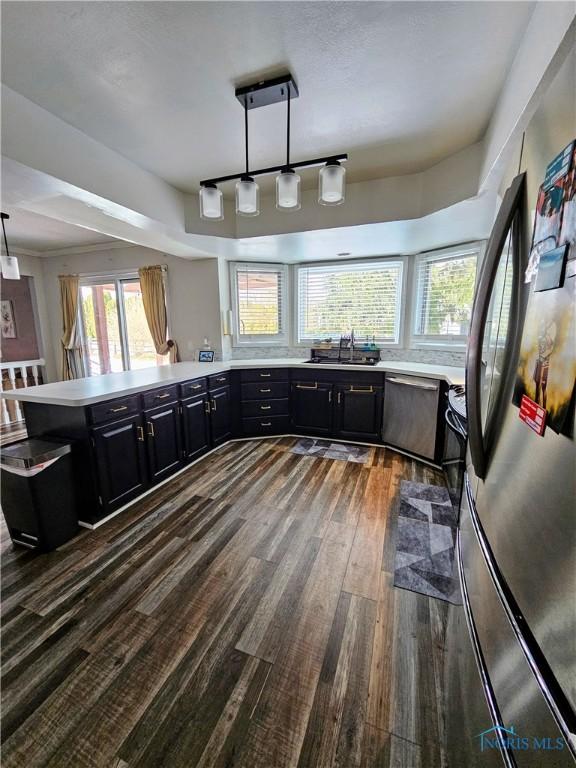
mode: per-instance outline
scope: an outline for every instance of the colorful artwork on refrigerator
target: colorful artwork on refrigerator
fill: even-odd
[[[549,290],[559,288],[562,284],[564,276],[565,258],[567,246],[566,245],[544,252],[540,257],[534,290],[539,291]]]
[[[547,426],[559,433],[569,434],[572,420],[568,417],[574,404],[573,399],[576,380],[576,351],[574,343],[576,336],[576,277],[564,280],[564,286],[555,290],[535,291],[530,294],[525,320],[513,400],[519,408],[524,394],[547,411]]]

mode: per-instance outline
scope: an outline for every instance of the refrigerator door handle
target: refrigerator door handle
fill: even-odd
[[[482,425],[481,404],[481,385],[482,353],[485,329],[491,298],[500,260],[500,256],[510,230],[516,216],[522,209],[525,184],[525,172],[515,177],[505,194],[490,237],[480,275],[472,313],[466,363],[466,384],[468,435],[471,457],[476,475],[481,479],[485,478],[488,460]],[[517,225],[512,227],[512,244],[515,270],[521,263],[519,256],[522,243],[521,228]],[[519,284],[516,278],[515,287]],[[517,295],[512,301],[517,301]]]

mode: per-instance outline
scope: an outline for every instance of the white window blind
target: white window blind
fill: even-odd
[[[285,321],[287,278],[286,267],[282,265],[247,264],[233,264],[233,289],[236,335],[238,341],[255,343],[282,339],[285,334]]]
[[[416,275],[416,294],[414,328],[414,335],[421,341],[448,343],[464,343],[468,333],[474,293],[477,255],[476,251],[450,255],[434,254],[423,255],[417,260]]]
[[[331,337],[335,340],[343,333],[353,330],[358,339],[368,336],[382,343],[399,343],[403,262],[391,261],[367,262],[299,267],[297,278],[298,301],[297,320],[298,342]]]

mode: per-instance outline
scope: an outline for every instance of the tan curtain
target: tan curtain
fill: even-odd
[[[63,334],[61,338],[62,348],[62,380],[67,380],[79,378],[85,375],[78,322],[79,312],[79,275],[59,275],[63,330]]]
[[[168,337],[166,300],[162,266],[155,266],[139,268],[139,275],[144,308],[147,321],[154,343],[157,354],[162,355],[169,354],[170,363],[178,362],[178,351],[176,343]]]

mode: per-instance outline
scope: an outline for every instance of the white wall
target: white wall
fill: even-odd
[[[44,297],[47,308],[47,335],[51,348],[51,358],[47,367],[50,381],[59,380],[60,358],[61,315],[58,274],[106,273],[158,264],[166,264],[168,268],[167,283],[169,310],[169,320],[173,337],[178,344],[181,360],[192,360],[206,336],[219,359],[222,353],[218,276],[218,263],[216,259],[194,260],[185,260],[142,247],[127,245],[123,247],[35,259],[42,262]]]

